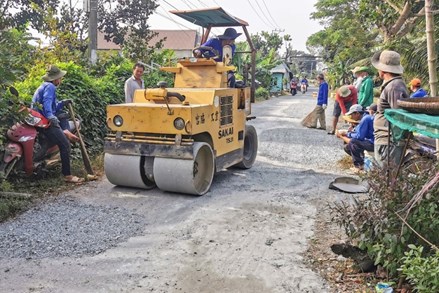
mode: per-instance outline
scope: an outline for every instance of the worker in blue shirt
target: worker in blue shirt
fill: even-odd
[[[49,127],[41,129],[41,130],[51,143],[59,147],[62,169],[62,173],[64,176],[64,181],[70,183],[79,183],[83,181],[83,178],[80,178],[71,174],[70,165],[70,154],[71,150],[70,143],[68,140],[68,134],[74,136],[69,139],[78,138],[68,131],[68,119],[62,118],[58,118],[60,110],[66,105],[72,103],[72,100],[68,99],[61,101],[57,101],[56,89],[61,83],[63,77],[66,73],[66,71],[60,70],[57,66],[51,65],[43,77],[44,82],[35,92],[32,101],[32,108],[40,113],[51,122],[50,123]]]
[[[327,130],[326,129],[326,122],[325,111],[327,107],[328,99],[329,88],[327,82],[326,82],[323,74],[319,74],[317,77],[317,80],[319,84],[319,89],[317,99],[317,104],[314,110],[313,109],[314,114],[312,118],[312,120],[309,126],[307,127],[312,128],[317,128],[317,120],[319,120],[320,125],[319,129]]]
[[[418,98],[427,97],[428,95],[428,94],[421,86],[421,80],[417,78],[413,78],[409,84],[410,85],[410,89],[413,93],[410,96],[410,98]]]
[[[345,132],[341,131],[337,131],[336,135],[346,143],[344,149],[346,153],[352,156],[354,167],[350,169],[356,173],[361,172],[364,168],[364,151],[374,152],[374,137],[373,120],[375,116],[363,113],[363,106],[356,104],[351,106],[348,113],[346,113],[346,120],[353,123],[358,122],[358,125],[353,130]],[[369,107],[370,113],[376,112],[377,104],[373,104]]]
[[[206,57],[215,58],[214,60],[218,62],[223,61],[223,47],[227,45],[231,46],[232,52],[232,56],[228,57],[232,58],[235,52],[236,48],[235,43],[235,39],[242,34],[237,32],[234,28],[227,28],[223,35],[219,35],[215,38],[210,38],[206,43],[202,44],[200,48],[195,49],[194,52],[195,57]],[[228,81],[229,87],[235,87],[235,77],[233,71],[228,73]],[[206,47],[213,49],[213,50],[206,49],[201,47]],[[215,54],[214,50],[219,54]]]

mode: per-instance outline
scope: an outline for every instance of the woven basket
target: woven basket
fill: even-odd
[[[434,115],[439,115],[439,97],[432,97],[428,98],[411,98],[398,100],[397,103],[399,107],[410,112],[427,114]]]

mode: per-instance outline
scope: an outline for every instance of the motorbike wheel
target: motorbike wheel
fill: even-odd
[[[16,164],[19,160],[19,157],[15,157],[13,160],[8,163],[5,163],[3,160],[4,153],[3,153],[1,154],[0,155],[0,182],[1,182],[8,177],[11,172]]]
[[[43,137],[43,134],[39,134],[36,139],[34,145],[33,154],[33,158],[34,162],[38,162],[44,159],[46,155],[47,151],[49,147],[49,143],[47,139],[48,138]]]

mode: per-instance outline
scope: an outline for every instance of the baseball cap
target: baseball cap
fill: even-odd
[[[363,111],[363,107],[359,104],[355,104],[351,106],[349,110],[346,114],[347,116],[353,114],[351,113],[357,112],[362,113]]]
[[[421,80],[417,78],[415,78],[411,80],[410,83],[411,86],[421,86]]]

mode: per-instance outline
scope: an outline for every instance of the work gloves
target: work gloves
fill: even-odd
[[[325,111],[327,107],[327,104],[323,104],[322,107]]]
[[[59,128],[60,126],[58,118],[55,116],[54,116],[50,118],[49,117],[50,125],[53,127]]]

